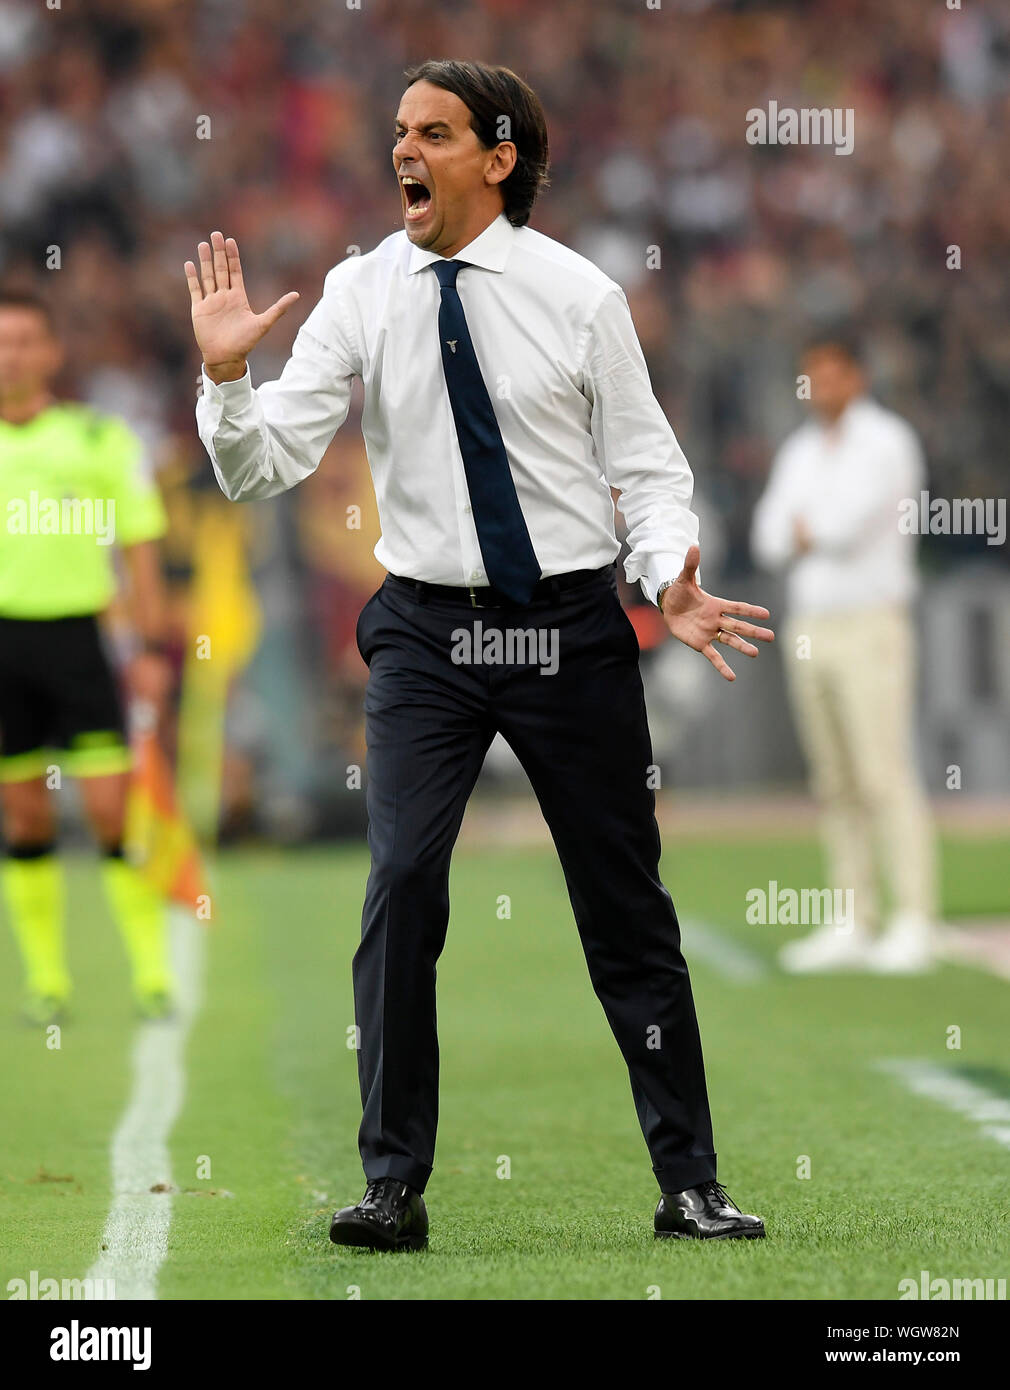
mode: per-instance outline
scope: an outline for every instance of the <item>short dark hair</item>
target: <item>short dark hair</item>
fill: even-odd
[[[510,69],[476,61],[428,60],[404,72],[409,84],[424,81],[455,94],[471,111],[471,127],[484,148],[493,149],[505,138],[516,144],[517,164],[501,185],[505,214],[513,227],[527,225],[536,196],[548,185],[549,151],[546,121],[542,105],[535,92]],[[501,117],[507,118],[508,137],[499,134]]]
[[[7,309],[25,309],[36,312],[42,317],[50,334],[54,334],[56,329],[53,311],[47,300],[39,293],[33,290],[13,288],[6,289],[0,288],[0,311]]]
[[[820,351],[830,351],[847,359],[850,364],[859,367],[864,366],[864,354],[859,335],[851,325],[840,324],[832,326],[824,326],[812,333],[802,345],[801,356]]]

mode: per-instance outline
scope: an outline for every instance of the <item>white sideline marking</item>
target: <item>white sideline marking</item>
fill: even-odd
[[[132,1053],[132,1086],[129,1102],[111,1141],[111,1159],[114,1197],[102,1237],[103,1250],[85,1278],[113,1282],[116,1300],[155,1300],[159,1267],[165,1258],[172,1211],[172,1191],[152,1193],[150,1188],[160,1184],[172,1189],[171,1163],[167,1142],[185,1094],[184,1052],[187,1035],[201,999],[204,951],[203,926],[186,910],[172,907],[170,921],[172,957],[178,989],[176,1014],[169,1020],[142,1022],[135,1036]]]
[[[941,959],[987,971],[999,978],[1010,980],[1010,926],[1005,919],[975,919],[965,922],[949,922],[939,941],[937,952]]]
[[[682,943],[689,967],[694,958],[706,963],[724,976],[738,983],[752,983],[768,975],[768,968],[762,958],[739,944],[731,937],[706,924],[693,919],[681,919]]]
[[[979,1125],[981,1134],[1010,1150],[1010,1100],[926,1060],[878,1060],[876,1067],[897,1077],[910,1091],[947,1107]]]

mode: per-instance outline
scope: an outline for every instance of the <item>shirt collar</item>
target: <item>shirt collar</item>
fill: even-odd
[[[437,253],[411,244],[407,273],[412,274],[440,260],[449,259],[475,265],[488,270],[503,272],[516,230],[502,212],[471,242],[450,258],[444,258]]]
[[[868,394],[864,393],[852,399],[835,421],[829,424],[822,420],[818,421],[821,432],[828,437],[838,439],[848,432],[865,411],[870,402]]]

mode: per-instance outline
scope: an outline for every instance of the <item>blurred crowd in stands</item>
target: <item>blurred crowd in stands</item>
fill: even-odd
[[[858,324],[878,396],[912,421],[924,439],[935,496],[1004,496],[1010,413],[1010,181],[1010,9],[999,1],[801,0],[789,4],[694,0],[396,0],[102,0],[50,10],[36,0],[0,0],[0,285],[40,284],[54,303],[69,354],[61,389],[126,416],[146,440],[174,518],[166,559],[184,597],[188,539],[195,510],[219,500],[192,418],[198,369],[182,263],[216,227],[238,239],[254,309],[295,288],[302,298],[253,355],[254,382],[277,376],[330,267],[355,247],[365,252],[402,225],[389,152],[403,69],[430,56],[476,57],[512,66],[538,90],[548,111],[553,177],[531,224],[595,260],[626,288],[657,393],[695,470],[704,532],[724,574],[749,570],[748,521],[776,446],[798,419],[796,349],[824,321]],[[371,553],[377,525],[354,408],[317,475],[280,501],[250,508],[251,561],[272,573],[277,594],[298,593],[304,662],[324,676],[320,707],[345,739],[361,667],[352,640],[358,608],[382,577]],[[853,109],[855,142],[850,156],[823,147],[747,144],[747,111],[781,106]],[[985,545],[984,537],[927,538],[924,560],[940,568]],[[361,507],[361,528],[348,527],[348,507]]]

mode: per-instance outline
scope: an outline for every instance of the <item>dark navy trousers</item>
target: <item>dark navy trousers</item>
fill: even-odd
[[[367,1179],[391,1175],[423,1192],[433,1167],[438,1107],[438,1052],[435,999],[436,964],[448,930],[450,857],[468,800],[493,737],[500,730],[528,775],[558,850],[592,982],[629,1070],[634,1103],[661,1190],[674,1193],[716,1176],[716,1162],[698,1026],[675,907],[659,876],[660,841],[648,771],[652,761],[636,634],[619,601],[612,570],[524,607],[474,609],[468,599],[426,597],[390,576],[362,610],[357,629],[358,649],[370,668],[366,696],[368,842],[372,859],[353,974],[362,1106],[359,1147]],[[501,630],[501,661],[474,661],[459,636],[468,629],[482,638],[481,655],[495,656],[489,633]],[[541,674],[545,652],[556,673]]]

